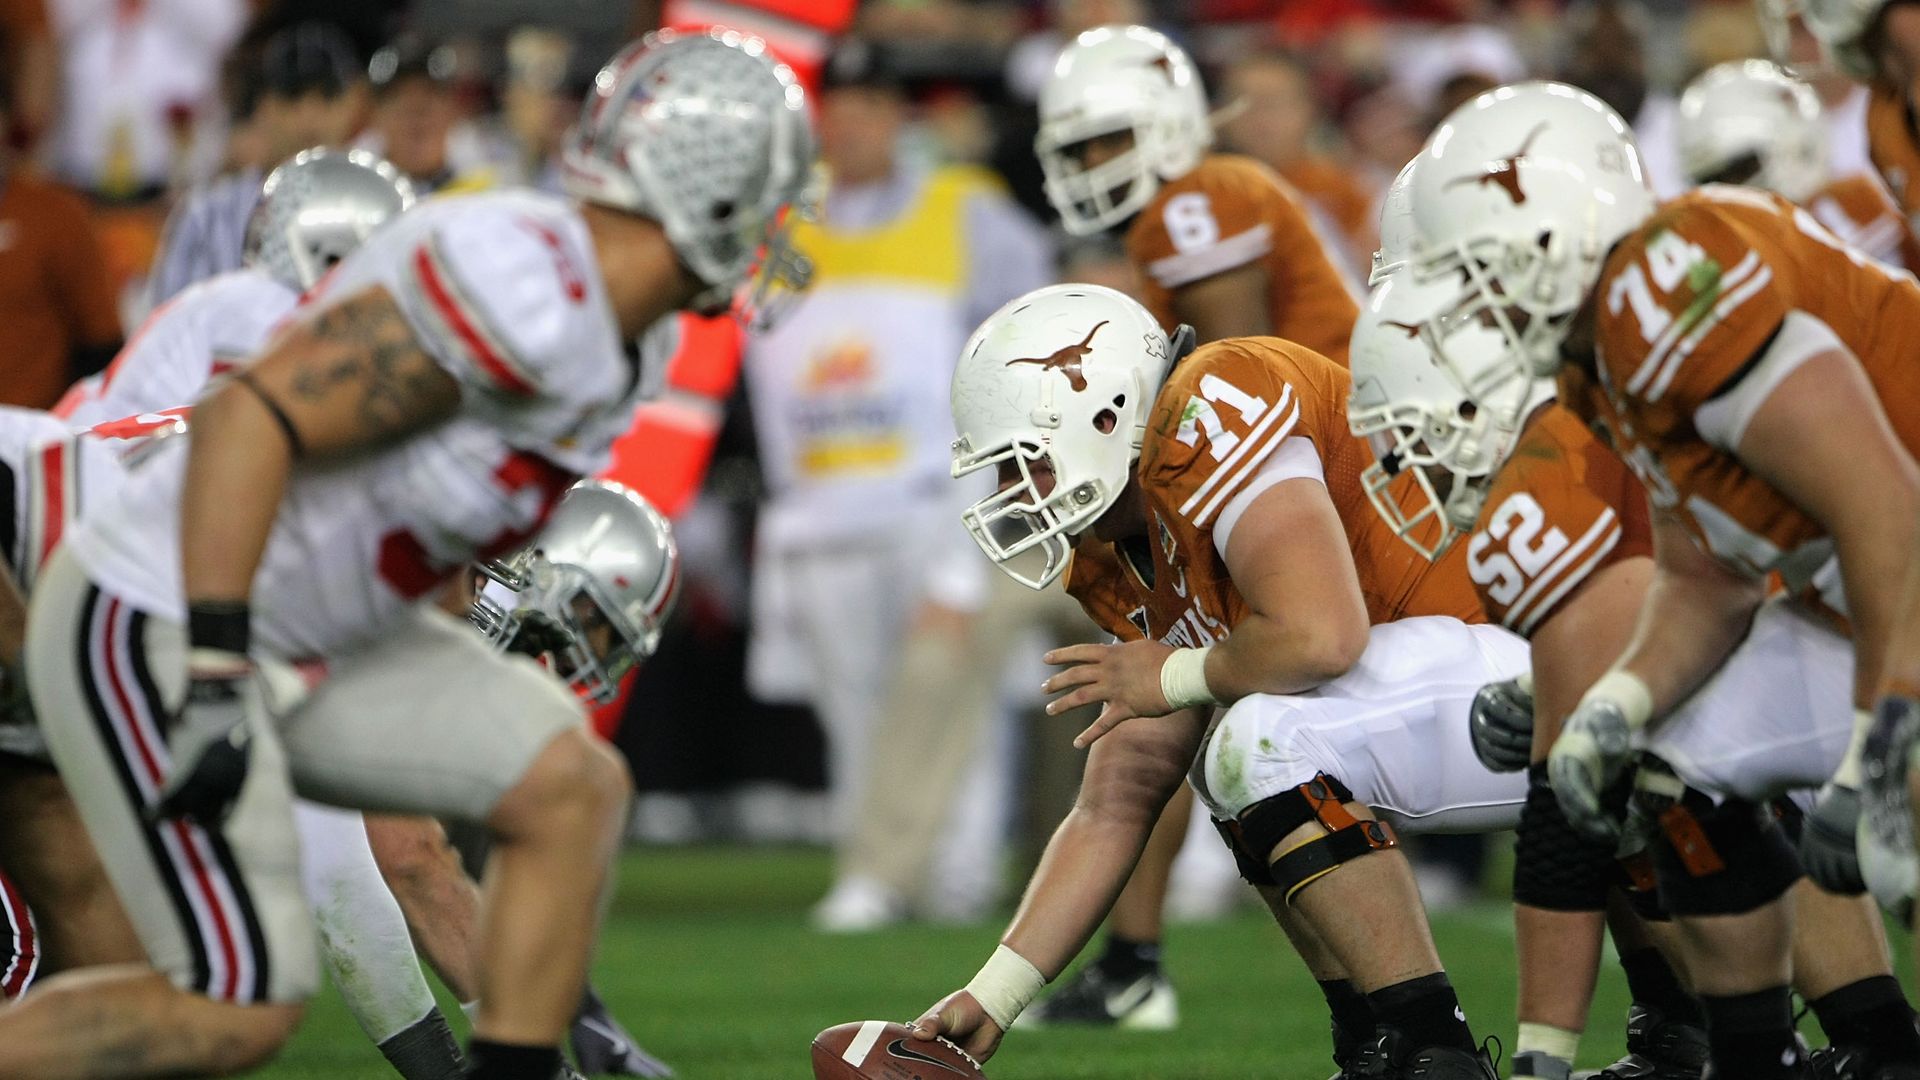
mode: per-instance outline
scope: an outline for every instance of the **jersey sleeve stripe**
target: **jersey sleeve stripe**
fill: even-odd
[[[1221,464],[1220,468],[1207,478],[1180,507],[1180,513],[1189,515],[1250,449],[1263,433],[1268,430],[1293,400],[1293,387],[1287,382],[1277,403],[1261,415],[1240,445]]]
[[[449,285],[451,274],[443,274],[439,259],[430,242],[417,249],[414,262],[417,274],[427,297],[446,326],[464,346],[487,376],[506,392],[518,396],[531,396],[536,389],[519,371],[504,349],[497,347],[478,320],[468,315],[469,306],[458,300]]]
[[[1149,264],[1148,271],[1162,288],[1173,289],[1249,263],[1267,254],[1272,248],[1271,227],[1264,222],[1242,232],[1196,249],[1180,252],[1155,260]]]
[[[1225,482],[1221,484],[1191,521],[1196,526],[1203,526],[1228,499],[1248,479],[1257,476],[1261,464],[1283,443],[1297,423],[1300,413],[1299,405],[1296,400],[1289,415],[1275,430],[1260,438],[1257,446],[1240,461],[1223,466],[1222,473],[1230,471],[1234,474]],[[1273,413],[1280,412],[1277,406]]]
[[[1656,341],[1645,359],[1628,382],[1628,391],[1636,394],[1642,391],[1671,353],[1681,335],[1697,325],[1682,317],[1672,320]],[[1750,251],[1734,268],[1723,275],[1719,283],[1722,296],[1745,280],[1760,268],[1759,253]]]
[[[1514,628],[1533,604],[1566,569],[1573,564],[1610,529],[1617,531],[1617,514],[1608,506],[1582,536],[1538,575],[1510,608],[1504,621],[1509,628]]]
[[[1532,612],[1516,630],[1523,637],[1530,636],[1540,621],[1555,610],[1564,597],[1588,578],[1620,541],[1625,530],[1617,527],[1610,531],[1592,554],[1583,564],[1563,574],[1559,585],[1541,599]]]
[[[1712,329],[1724,320],[1726,316],[1764,288],[1772,279],[1772,269],[1764,267],[1731,292],[1726,293],[1709,315],[1678,345],[1658,377],[1648,391],[1647,398],[1650,403],[1659,401],[1684,362]]]

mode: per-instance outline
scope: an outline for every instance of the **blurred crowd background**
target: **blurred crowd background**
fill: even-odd
[[[630,755],[642,791],[634,835],[654,843],[730,839],[838,844],[844,877],[885,886],[821,922],[847,929],[908,914],[971,918],[1001,900],[1003,853],[1031,853],[1062,815],[1078,774],[1074,721],[1038,718],[1039,654],[1047,643],[1098,639],[1069,602],[1027,594],[994,572],[960,532],[946,466],[946,376],[969,329],[1007,299],[1055,279],[1132,286],[1114,239],[1068,239],[1053,225],[1032,151],[1035,99],[1058,47],[1078,31],[1111,22],[1147,22],[1175,36],[1202,64],[1217,108],[1220,146],[1259,158],[1298,189],[1357,285],[1364,277],[1381,192],[1441,115],[1480,89],[1529,76],[1556,76],[1596,92],[1635,124],[1656,188],[1669,195],[1683,186],[1671,142],[1677,90],[1710,64],[1764,52],[1750,3],[1673,0],[620,0],[0,0],[0,402],[46,408],[72,379],[101,368],[151,309],[195,280],[238,266],[240,233],[265,170],[307,145],[376,149],[430,193],[519,184],[556,189],[556,149],[597,66],[625,41],[659,25],[725,24],[765,35],[818,91],[827,199],[801,244],[821,263],[820,287],[773,336],[747,341],[732,323],[686,320],[682,348],[615,468],[675,517],[687,580],[672,632],[622,704],[598,722]],[[1829,79],[1815,83],[1829,112],[1836,175],[1865,169],[1862,91]],[[1237,894],[1217,843],[1197,844],[1175,890],[1175,911],[1211,911]],[[1442,902],[1479,877],[1474,846],[1428,875]],[[909,854],[922,834],[947,854],[926,866]]]

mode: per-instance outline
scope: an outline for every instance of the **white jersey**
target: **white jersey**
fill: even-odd
[[[422,347],[461,385],[463,401],[455,418],[379,452],[295,465],[253,588],[255,639],[262,649],[290,660],[326,656],[378,635],[405,607],[437,590],[467,563],[511,551],[535,531],[568,485],[603,466],[613,439],[627,428],[641,396],[636,364],[623,350],[584,222],[569,202],[526,191],[439,199],[396,219],[334,270],[298,317],[325,319],[330,303],[378,286],[393,296]],[[188,439],[158,442],[118,497],[101,504],[69,537],[69,547],[96,584],[142,609],[176,620],[185,618],[178,530]]]
[[[42,411],[0,406],[0,523],[0,556],[22,592],[30,595],[40,569],[70,527],[90,504],[112,497],[120,489],[133,449],[180,428],[177,420],[169,416],[131,417],[75,432],[61,419]]]
[[[78,430],[106,421],[190,405],[212,379],[250,360],[296,309],[300,294],[259,271],[241,270],[202,281],[160,307],[146,320],[107,369],[76,384],[53,410]]]

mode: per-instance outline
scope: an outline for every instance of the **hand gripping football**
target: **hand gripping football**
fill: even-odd
[[[985,1075],[974,1060],[953,1043],[943,1038],[927,1041],[914,1038],[906,1025],[879,1021],[845,1023],[818,1033],[811,1047],[814,1080],[982,1080]]]

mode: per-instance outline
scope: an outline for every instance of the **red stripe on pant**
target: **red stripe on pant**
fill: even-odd
[[[212,870],[200,853],[200,828],[178,819],[161,826],[173,835],[187,870],[185,874],[177,864],[172,871],[195,889],[203,909],[212,923],[225,977],[222,985],[209,985],[206,995],[217,1000],[236,1000],[241,996],[238,941],[234,930],[238,921],[212,880]],[[135,707],[128,687],[137,685],[131,673],[121,671],[123,643],[116,643],[115,630],[128,611],[118,598],[109,598],[100,621],[101,647],[110,695],[109,716],[131,736],[140,753],[137,763],[155,790],[163,786],[167,777],[159,765],[155,745],[163,742],[158,730],[150,730]],[[198,926],[186,928],[198,934]],[[237,883],[227,882],[230,889]]]
[[[9,879],[0,873],[0,924],[4,929],[11,952],[6,965],[0,972],[0,999],[13,1000],[21,996],[32,982],[39,962],[36,930],[30,909]]]

